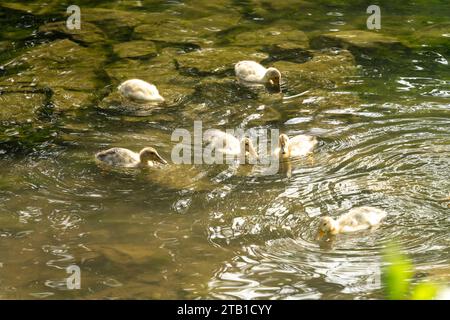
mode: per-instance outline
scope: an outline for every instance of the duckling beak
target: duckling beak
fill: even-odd
[[[157,161],[162,164],[167,164],[167,161],[164,159],[158,154],[156,154],[156,161]]]
[[[270,79],[269,82],[271,86],[278,89],[279,88],[281,89],[279,80],[277,79]]]
[[[325,233],[323,230],[319,230],[317,233],[316,239],[319,240],[323,238],[325,234]]]
[[[265,85],[266,91],[267,89],[269,93],[281,93],[281,87],[279,83],[280,82],[275,81],[272,79],[270,79]]]

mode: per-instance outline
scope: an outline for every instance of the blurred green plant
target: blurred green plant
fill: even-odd
[[[384,264],[382,271],[382,278],[387,298],[391,300],[431,300],[436,298],[439,288],[434,284],[427,282],[413,284],[412,281],[414,274],[413,265],[410,259],[406,255],[402,254],[400,248],[392,243],[387,248],[383,256]]]

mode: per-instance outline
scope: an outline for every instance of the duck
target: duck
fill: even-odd
[[[157,151],[152,147],[146,147],[142,149],[139,153],[137,153],[125,148],[114,147],[103,151],[98,152],[95,156],[96,160],[102,163],[106,164],[110,166],[130,168],[145,167],[152,167],[158,164],[167,164],[167,161],[161,157]]]
[[[447,207],[450,208],[450,199],[450,194],[448,197],[440,199],[437,201],[440,202],[449,202],[449,203],[447,203]]]
[[[149,83],[145,81],[138,79],[131,79],[126,81],[125,81],[118,86],[118,90],[121,96],[126,99],[136,102],[140,102],[143,103],[147,102],[154,103],[161,103],[166,100],[160,95],[158,90],[155,85]]]
[[[335,220],[331,216],[322,217],[319,222],[318,237],[320,240],[325,234],[336,235],[340,233],[350,233],[368,229],[378,226],[387,215],[385,211],[381,209],[367,206],[357,207],[352,209]]]
[[[280,134],[279,139],[279,145],[273,152],[274,156],[278,156],[280,160],[285,159],[296,157],[301,157],[311,153],[318,143],[317,138],[313,136],[305,135],[297,135],[291,138],[290,138],[285,134]]]
[[[258,155],[254,147],[252,140],[248,137],[244,137],[240,140],[229,133],[227,133],[217,129],[210,129],[205,132],[204,137],[205,140],[210,143],[210,147],[215,149],[218,152],[227,155],[238,155],[243,156],[247,160],[252,157],[254,159],[258,159]],[[242,144],[245,148],[241,149]]]
[[[239,62],[235,64],[235,73],[238,79],[244,82],[249,83],[256,83],[261,84],[268,85],[279,88],[281,81],[281,74],[279,70],[272,67],[266,68],[257,62],[248,60],[239,61]]]

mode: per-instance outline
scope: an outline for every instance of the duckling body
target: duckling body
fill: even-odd
[[[305,135],[298,135],[290,138],[285,134],[281,134],[279,138],[279,145],[274,151],[274,155],[279,157],[281,159],[285,159],[305,156],[306,155],[312,152],[318,143],[317,138],[313,136]]]
[[[94,157],[100,162],[111,166],[128,168],[145,167],[153,167],[158,163],[165,164],[167,163],[158,153],[154,148],[149,147],[142,149],[138,154],[128,149],[115,147],[110,149],[99,152]]]
[[[160,103],[165,101],[163,97],[159,93],[158,89],[154,85],[139,79],[132,79],[124,82],[118,86],[118,90],[122,97],[135,102],[147,102]]]
[[[322,217],[319,226],[319,235],[320,237],[327,233],[333,235],[341,233],[350,233],[368,229],[379,225],[383,219],[388,215],[384,210],[372,207],[365,206],[351,209],[350,211],[336,219],[336,220],[330,217]]]
[[[281,80],[281,73],[275,68],[266,68],[260,64],[254,61],[245,60],[240,62],[236,63],[235,68],[235,73],[238,79],[245,82],[250,83],[254,83],[270,85],[279,87]]]
[[[254,147],[252,142],[249,138],[245,137],[240,141],[235,137],[231,134],[215,129],[211,129],[206,131],[204,137],[206,141],[210,143],[210,147],[215,149],[216,151],[226,155],[240,155],[246,158],[251,157],[258,158],[258,155]],[[244,148],[241,148],[241,144],[243,144]]]

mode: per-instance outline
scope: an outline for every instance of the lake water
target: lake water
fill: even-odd
[[[60,1],[0,1],[0,255],[0,299],[64,298],[100,299],[111,298],[166,299],[230,298],[247,299],[384,299],[385,295],[379,280],[383,249],[389,242],[397,242],[414,263],[417,277],[443,284],[450,283],[450,199],[450,66],[449,1],[418,1],[404,6],[403,1],[381,1],[381,30],[367,30],[366,1],[246,1],[216,0],[212,1],[96,1],[78,1],[81,11],[81,30],[69,31],[65,26],[67,4]],[[320,144],[312,156],[293,162],[290,177],[281,171],[267,176],[260,167],[182,164],[147,170],[106,170],[95,163],[94,153],[116,145],[137,151],[146,146],[154,146],[169,163],[174,145],[170,135],[177,127],[192,131],[194,121],[202,121],[203,128],[268,130],[277,129],[289,135],[308,134],[317,136]],[[365,205],[383,208],[390,214],[378,229],[339,237],[325,244],[314,239],[319,216],[337,216],[351,208]],[[157,84],[168,105],[143,113],[123,110],[116,88],[120,81],[135,77]],[[280,69],[283,76],[282,93],[268,93],[265,89],[244,87],[234,79],[233,63],[248,58]],[[81,271],[81,290],[68,290],[66,267],[77,264]]]

